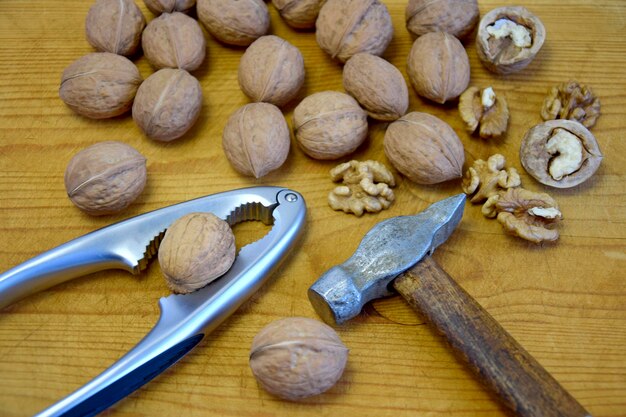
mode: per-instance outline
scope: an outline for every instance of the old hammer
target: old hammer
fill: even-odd
[[[415,216],[398,216],[380,222],[365,235],[355,253],[347,260],[324,273],[309,289],[308,296],[316,311],[325,322],[340,324],[358,315],[365,304],[371,300],[392,294],[392,288],[402,295],[412,306],[426,317],[487,385],[501,397],[506,405],[518,415],[526,417],[551,416],[586,417],[590,415],[513,337],[430,257],[433,251],[449,237],[461,221],[466,197],[461,194],[438,202]]]

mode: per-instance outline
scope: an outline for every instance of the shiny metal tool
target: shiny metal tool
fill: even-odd
[[[253,187],[215,194],[156,210],[112,225],[78,238],[40,255],[0,275],[0,309],[30,294],[79,276],[106,269],[124,269],[136,275],[146,268],[150,259],[156,254],[161,240],[170,224],[182,216],[194,212],[210,212],[233,225],[243,221],[258,220],[274,227],[263,238],[242,248],[230,270],[223,276],[200,290],[184,295],[173,295],[159,299],[160,317],[154,328],[133,348],[103,373],[64,399],[41,412],[38,416],[93,416],[131,393],[158,375],[185,355],[232,313],[260,287],[285,256],[303,230],[306,208],[303,197],[295,191],[277,187]]]

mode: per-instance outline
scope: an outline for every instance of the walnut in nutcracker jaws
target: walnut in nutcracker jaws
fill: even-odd
[[[393,25],[387,7],[378,0],[327,0],[320,10],[316,25],[316,39],[319,46],[334,59],[345,62],[356,53],[364,52],[380,56],[387,48],[393,36]]]
[[[326,0],[272,0],[272,3],[279,13],[283,20],[291,27],[299,29],[304,29],[313,28],[314,26],[320,10],[325,1]]]
[[[196,4],[196,0],[143,0],[146,6],[153,14],[159,15],[162,13],[166,13],[181,12],[186,13],[190,11]]]
[[[270,25],[270,18],[267,6],[263,0],[197,0],[197,13],[199,19],[213,37],[226,44],[241,46],[246,46],[267,33]]]
[[[393,121],[404,115],[407,111],[409,104],[409,95],[406,82],[400,71],[393,65],[384,59],[374,55],[365,53],[360,53],[351,57],[346,63],[343,70],[343,88],[358,101],[372,118],[385,121]]]
[[[501,93],[496,94],[492,87],[482,88],[474,87],[470,87],[460,96],[459,103],[459,112],[466,125],[466,128],[469,133],[474,133],[478,127],[480,138],[500,138],[506,131],[508,126],[509,112],[506,100]]]
[[[238,81],[243,92],[253,101],[271,103],[279,107],[294,99],[304,84],[305,74],[304,60],[299,49],[284,39],[271,35],[260,37],[249,46],[241,58],[238,71]]]
[[[519,6],[512,7],[502,7],[492,10],[483,16],[479,24],[476,42],[478,57],[486,68],[495,73],[506,74],[517,72],[528,66],[540,50],[546,38],[545,28],[541,21],[526,8]]]
[[[85,26],[86,38],[90,45],[101,52],[108,52],[125,56],[133,55],[138,49],[146,22],[142,12],[132,0],[97,0],[91,7],[87,14]]]
[[[395,199],[393,191],[390,187],[395,187],[395,181],[392,173],[383,164],[371,160],[361,162],[354,160],[339,165],[330,171],[331,179],[335,182],[342,181],[343,184],[335,188],[328,196],[329,205],[335,210],[342,210],[347,213],[353,213],[357,216],[361,216],[365,211],[374,213],[388,208]]]
[[[231,165],[240,173],[259,178],[280,167],[287,158],[290,146],[290,134],[288,125],[280,109],[270,103],[251,103],[242,107],[230,116],[224,129],[222,144],[224,152]]]
[[[590,88],[575,81],[570,81],[552,88],[545,100],[541,112],[543,120],[565,119],[577,121],[589,129],[594,126],[600,114],[600,110],[601,106],[599,98],[595,96]]]
[[[430,32],[446,32],[460,39],[463,39],[471,34],[479,19],[479,8],[476,0],[409,0],[405,12],[407,30],[414,35],[418,37]]]
[[[526,171],[538,181],[543,184],[558,188],[570,188],[582,183],[592,176],[600,166],[603,157],[596,140],[592,133],[579,122],[559,119],[545,122],[534,127],[528,131],[522,141],[520,149],[520,160]]]

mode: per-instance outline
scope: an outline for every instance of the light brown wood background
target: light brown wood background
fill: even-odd
[[[269,283],[181,362],[104,414],[119,416],[276,416],[295,415],[318,416],[487,416],[506,415],[498,403],[457,360],[443,340],[397,296],[369,304],[362,315],[337,331],[351,351],[348,367],[339,383],[326,394],[298,403],[283,402],[260,390],[247,365],[248,350],[253,336],[270,321],[289,316],[316,317],[306,297],[306,290],[322,272],[349,257],[366,231],[383,218],[417,212],[438,199],[460,192],[460,182],[421,187],[398,175],[397,200],[389,211],[360,218],[330,210],[325,199],[332,186],[327,171],[337,163],[309,160],[294,143],[286,165],[260,180],[243,177],[230,168],[221,148],[221,132],[229,114],[248,101],[238,87],[236,71],[243,49],[227,47],[208,37],[208,60],[194,75],[199,78],[205,95],[202,115],[196,126],[181,140],[166,145],[144,138],[129,116],[95,122],[76,115],[57,98],[61,71],[74,60],[92,50],[83,37],[84,20],[91,0],[1,0],[0,5],[0,270],[5,270],[59,244],[110,223],[163,206],[220,191],[258,184],[284,185],[301,191],[309,207],[305,236]],[[481,217],[479,206],[467,206],[463,222],[449,241],[435,253],[435,259],[468,291],[595,416],[626,416],[626,136],[626,3],[622,0],[530,0],[524,4],[545,22],[548,41],[528,69],[505,78],[492,75],[479,64],[474,45],[468,44],[473,84],[493,87],[505,93],[511,112],[510,130],[504,140],[488,142],[466,135],[454,104],[439,107],[420,99],[411,91],[411,109],[436,114],[453,126],[464,143],[467,162],[502,152],[510,165],[520,170],[525,188],[550,192],[558,201],[565,216],[558,244],[538,246],[504,234],[498,222]],[[169,293],[156,262],[139,278],[117,271],[94,274],[34,295],[0,311],[0,416],[29,416],[58,400],[96,376],[140,340],[158,318],[157,299]],[[516,155],[525,130],[540,122],[539,111],[548,88],[573,78],[590,85],[602,100],[602,115],[593,131],[606,158],[595,176],[581,186],[567,190],[549,190],[525,174]],[[62,178],[67,161],[80,149],[102,140],[121,140],[139,149],[148,159],[149,182],[142,196],[124,214],[92,219],[75,208],[66,197]],[[301,97],[323,89],[341,90],[341,68],[319,49],[311,32],[296,32],[285,25],[271,5],[272,33],[287,39],[302,50],[307,68],[306,86]],[[405,0],[385,0],[395,24],[395,36],[385,56],[405,74],[405,61],[412,41],[404,25]],[[386,124],[371,121],[370,139],[350,157],[387,162],[381,145]],[[266,229],[249,223],[235,231],[240,242],[257,239]],[[513,1],[480,0],[481,13]],[[135,60],[144,78],[153,71],[144,57]],[[296,102],[284,110],[290,124]],[[140,4],[148,20],[154,17]]]

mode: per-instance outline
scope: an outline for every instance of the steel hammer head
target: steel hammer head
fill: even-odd
[[[343,263],[332,268],[322,275],[308,290],[308,297],[319,316],[326,322],[340,324],[358,315],[365,304],[371,300],[392,294],[391,283],[395,277],[418,263],[426,254],[430,254],[451,235],[462,218],[466,195],[460,194],[433,204],[417,215],[392,217],[377,224],[365,235],[355,253]]]

